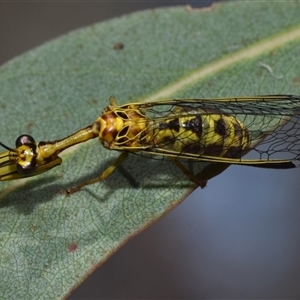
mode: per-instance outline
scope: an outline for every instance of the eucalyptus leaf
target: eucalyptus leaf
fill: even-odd
[[[300,4],[296,2],[233,2],[216,4],[209,10],[194,10],[184,7],[160,9],[140,12],[78,30],[22,55],[0,67],[1,142],[13,148],[16,137],[24,133],[30,134],[38,141],[44,141],[60,139],[92,123],[107,105],[109,96],[114,95],[120,104],[141,101],[179,97],[186,98],[223,97],[266,94],[300,94],[299,80],[300,76]],[[118,153],[104,149],[96,139],[70,149],[62,155],[63,164],[39,176],[1,183],[1,255],[0,268],[1,274],[0,299],[53,299],[63,297],[84,280],[91,271],[100,265],[127,241],[175,207],[194,189],[195,185],[168,160],[152,160],[132,155],[106,180],[86,187],[78,192],[68,196],[64,191],[85,180],[97,177],[103,170],[112,164]],[[194,163],[188,166],[205,177],[212,177],[223,170],[223,166],[216,166],[221,170],[212,169],[210,164]],[[214,187],[211,181],[208,188]]]

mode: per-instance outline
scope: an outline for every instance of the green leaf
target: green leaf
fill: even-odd
[[[300,5],[297,1],[284,3],[252,2],[220,3],[205,11],[194,11],[183,7],[145,11],[91,26],[69,34],[25,54],[2,66],[0,70],[1,142],[13,148],[15,139],[22,133],[30,134],[38,141],[60,139],[92,123],[107,105],[109,96],[114,95],[121,104],[132,102],[177,97],[218,97],[269,94],[300,94],[300,23],[299,19]],[[75,147],[62,155],[63,164],[40,176],[20,180],[1,183],[1,257],[0,266],[1,274],[0,299],[60,298],[67,294],[91,272],[131,238],[175,207],[196,187],[171,163],[167,160],[148,160],[138,156],[131,156],[106,181],[91,185],[68,197],[63,191],[85,180],[96,177],[117,158],[118,153],[104,149],[98,141],[94,140]],[[192,166],[195,172],[201,172],[202,176],[212,177],[223,170],[206,170],[209,164],[196,163]]]

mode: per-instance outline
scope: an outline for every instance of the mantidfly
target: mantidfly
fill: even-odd
[[[299,154],[300,146],[300,96],[286,95],[274,95],[272,96],[261,96],[230,98],[192,99],[178,99],[141,103],[131,103],[119,106],[114,97],[109,97],[110,105],[105,108],[101,116],[92,124],[63,139],[50,142],[35,142],[30,135],[22,135],[16,139],[16,148],[12,148],[0,143],[6,150],[0,154],[0,180],[12,180],[41,174],[60,164],[62,160],[58,155],[67,148],[94,138],[98,137],[104,147],[110,150],[117,150],[122,152],[115,162],[96,178],[86,181],[66,192],[73,193],[85,186],[105,179],[122,163],[129,153],[142,153],[150,156],[157,155],[168,157],[192,180],[202,187],[206,185],[206,180],[201,180],[194,175],[180,162],[178,158],[188,159],[197,162],[208,162],[226,166],[232,164],[281,169],[299,167],[300,158]]]

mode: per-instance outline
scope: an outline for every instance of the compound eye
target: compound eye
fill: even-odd
[[[35,141],[32,136],[24,134],[24,135],[19,136],[16,140],[15,145],[16,143],[16,147],[19,147],[23,145],[34,144],[35,142]]]

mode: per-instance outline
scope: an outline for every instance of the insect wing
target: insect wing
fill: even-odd
[[[175,119],[188,117],[191,118],[200,116],[203,120],[207,116],[229,116],[244,127],[249,135],[249,143],[243,150],[240,156],[232,157],[226,157],[226,149],[216,155],[208,153],[191,153],[175,147],[166,147],[167,144],[159,145],[153,141],[153,147],[144,151],[148,153],[168,156],[179,157],[202,161],[220,162],[234,164],[241,164],[264,167],[279,168],[299,167],[300,133],[300,97],[290,95],[284,96],[265,96],[234,98],[204,99],[176,99],[143,104],[139,104],[139,108],[147,115],[152,122],[150,126],[161,128],[167,123],[174,122]],[[174,137],[168,139],[168,144],[172,146],[177,142],[184,141],[183,135],[174,135]],[[229,136],[233,134],[227,126],[225,135]],[[217,139],[213,131],[210,135],[211,139]],[[200,145],[203,137],[198,136]],[[211,129],[218,127],[217,120],[216,123]],[[226,147],[223,142],[223,148],[231,146],[227,143]]]

